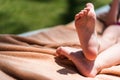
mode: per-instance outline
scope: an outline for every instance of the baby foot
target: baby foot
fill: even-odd
[[[94,77],[98,72],[98,66],[97,68],[94,64],[94,61],[89,60],[85,58],[82,52],[82,50],[74,48],[66,47],[60,47],[57,49],[57,53],[58,55],[62,55],[66,57],[74,63],[79,72],[85,76],[90,77]]]
[[[98,53],[98,48],[99,46],[96,33],[95,28],[96,19],[96,15],[94,9],[94,7],[92,3],[88,3],[86,6],[86,8],[85,8],[80,12],[77,14],[76,13],[75,20],[75,25],[78,35],[81,45],[82,48],[84,53],[85,57],[90,60],[94,60],[96,57]]]

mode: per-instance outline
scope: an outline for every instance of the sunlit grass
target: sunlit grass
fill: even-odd
[[[65,23],[67,23],[67,20],[68,18],[68,22],[74,20],[73,15],[75,15],[75,13],[79,11],[79,9],[83,7],[83,5],[77,5],[79,6],[75,7],[72,4],[71,6],[68,2],[71,0],[0,0],[0,34],[6,33],[7,34],[18,34],[23,32],[35,30],[49,27]],[[103,5],[108,4],[109,1],[110,3],[110,0],[104,0],[106,1],[98,0],[94,0],[96,2],[93,2],[97,8]],[[71,12],[67,10],[72,6],[74,8],[75,12],[71,9]],[[81,1],[82,0],[77,0],[77,1]],[[81,4],[83,4],[84,0],[83,1]],[[68,14],[68,17],[64,17],[67,16]],[[89,0],[85,0],[87,1],[89,1]],[[69,18],[70,16],[70,20]],[[90,0],[91,1],[93,0]]]

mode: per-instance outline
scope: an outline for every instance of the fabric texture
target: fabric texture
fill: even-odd
[[[66,59],[62,59],[58,57],[55,56],[56,51],[57,47],[62,46],[68,46],[73,47],[80,48],[79,40],[74,27],[74,22],[71,23],[66,25],[61,25],[48,29],[50,30],[43,31],[33,35],[29,36],[22,36],[7,34],[1,34],[0,37],[0,80],[84,80],[88,79],[80,74],[77,70],[73,63],[70,60]],[[120,80],[120,65],[116,65],[118,66],[113,66],[109,68],[104,69],[94,78],[89,78],[92,80]],[[102,31],[100,30],[98,29],[98,31]]]

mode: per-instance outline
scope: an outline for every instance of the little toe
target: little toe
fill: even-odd
[[[75,20],[78,20],[80,18],[79,14],[76,14],[75,16]]]

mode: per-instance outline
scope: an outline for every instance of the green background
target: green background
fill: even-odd
[[[86,6],[84,5],[88,2],[92,2],[95,6],[95,9],[108,4],[112,1],[110,0],[0,0],[0,34],[18,34],[29,31],[45,28],[50,27],[61,24],[66,24],[74,20],[74,15],[78,12]]]

